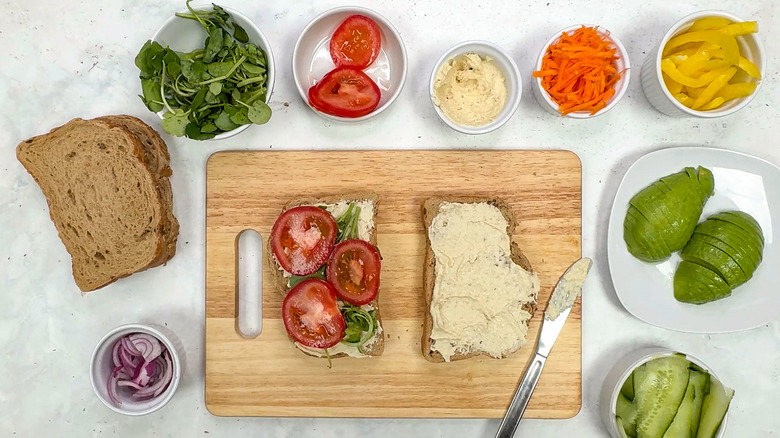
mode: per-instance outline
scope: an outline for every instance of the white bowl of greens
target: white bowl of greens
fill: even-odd
[[[232,9],[215,5],[193,6],[187,1],[187,9],[177,13],[166,21],[153,37],[141,48],[134,62],[140,71],[142,90],[141,98],[147,108],[161,116],[163,129],[169,134],[199,140],[227,138],[243,131],[253,124],[265,124],[272,114],[268,104],[274,84],[274,63],[270,45],[263,33],[248,17]]]

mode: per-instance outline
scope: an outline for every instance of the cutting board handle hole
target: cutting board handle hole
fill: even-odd
[[[237,333],[245,338],[252,339],[257,337],[262,331],[262,306],[263,300],[262,281],[263,249],[262,236],[254,230],[248,228],[237,235],[236,242],[237,287],[236,312],[237,317],[236,326]]]

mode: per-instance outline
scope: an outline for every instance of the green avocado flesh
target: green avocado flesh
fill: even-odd
[[[675,273],[673,283],[675,298],[681,302],[696,304],[701,304],[723,298],[728,297],[731,293],[731,288],[723,279],[719,274],[701,265],[686,261],[681,261]]]
[[[763,232],[759,224],[753,217],[746,213],[739,211],[725,211],[711,216],[710,218],[732,223],[748,233],[755,234],[762,244],[764,241]]]
[[[717,273],[733,288],[745,282],[747,278],[745,273],[730,255],[696,236],[692,238],[680,254],[682,260],[699,264]]]
[[[681,171],[661,178],[639,192],[630,200],[624,223],[624,240],[630,253],[642,261],[653,263],[667,259],[672,253],[683,248],[691,236],[708,198],[714,193],[714,178],[709,169],[688,167]]]
[[[696,226],[693,235],[680,253],[682,260],[674,276],[674,296],[679,301],[688,303],[701,304],[729,296],[732,289],[750,280],[762,260],[763,240],[760,225],[749,215],[742,212],[729,211],[716,214]]]

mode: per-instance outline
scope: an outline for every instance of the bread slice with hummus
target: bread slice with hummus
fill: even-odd
[[[496,198],[451,197],[447,198],[429,198],[422,204],[422,213],[427,239],[423,285],[426,305],[421,346],[424,357],[430,362],[448,362],[484,355],[499,359],[506,357],[526,344],[528,324],[535,311],[540,282],[520,248],[512,239],[517,223],[508,203]]]
[[[376,217],[379,198],[376,193],[369,191],[359,191],[327,196],[296,199],[288,202],[283,208],[280,214],[292,208],[302,206],[315,206],[325,209],[336,219],[345,213],[352,202],[360,208],[358,227],[358,238],[367,241],[376,248],[377,243],[376,226]],[[380,311],[379,292],[372,301],[359,307],[369,312],[373,311],[377,325],[375,332],[362,347],[362,351],[355,346],[342,342],[328,349],[327,355],[323,349],[306,347],[290,338],[296,347],[304,353],[311,356],[331,359],[345,357],[354,357],[358,358],[379,356],[383,353],[385,341]],[[285,295],[291,290],[290,281],[292,274],[284,270],[277,260],[274,254],[271,239],[268,239],[266,247],[266,258],[271,276],[271,281],[277,291]]]

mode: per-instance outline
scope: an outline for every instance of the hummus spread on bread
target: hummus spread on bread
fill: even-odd
[[[435,281],[430,308],[432,319],[432,349],[439,352],[447,362],[452,355],[482,352],[496,358],[504,357],[526,344],[527,322],[532,316],[523,306],[535,302],[539,289],[539,281],[536,274],[525,270],[511,260],[510,237],[507,233],[507,221],[498,208],[487,203],[443,203],[428,230],[430,245],[435,257]]]

